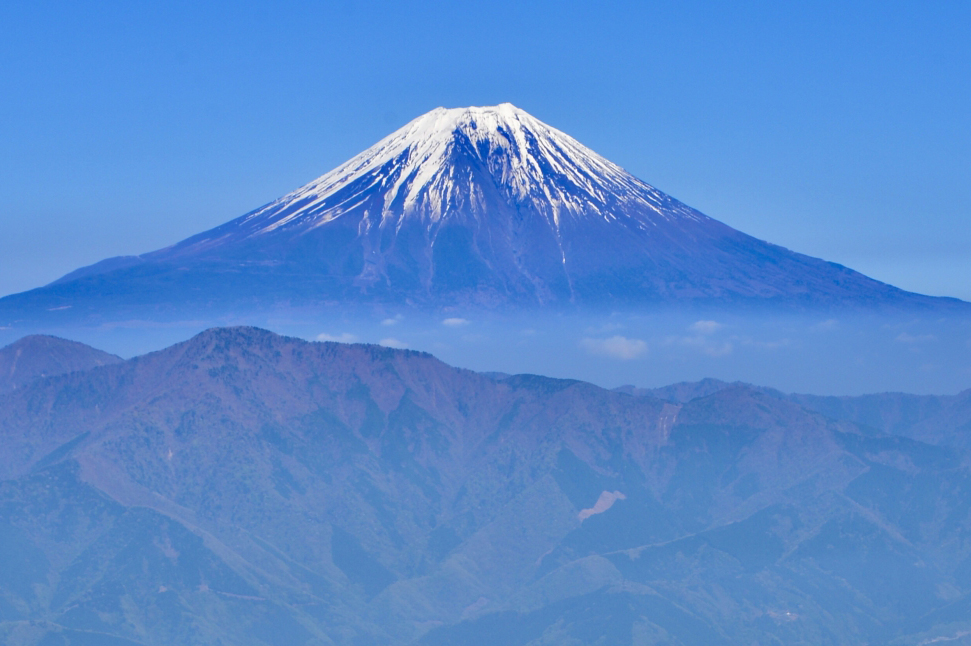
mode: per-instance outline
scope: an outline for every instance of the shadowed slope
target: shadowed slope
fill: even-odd
[[[95,367],[121,362],[120,357],[96,349],[81,343],[46,335],[30,335],[0,349],[0,393],[15,389],[40,378],[89,369]]]
[[[447,366],[428,354],[369,346],[303,342],[252,328],[213,329],[167,349],[114,365],[40,380],[0,397],[0,535],[15,555],[0,566],[0,634],[7,643],[24,645],[93,634],[140,643],[340,644],[473,643],[694,643],[882,643],[891,637],[948,628],[926,618],[952,614],[971,598],[970,560],[964,548],[971,483],[963,454],[833,420],[761,389],[735,384],[679,404],[604,390],[582,382],[523,375],[495,378]]]
[[[796,310],[809,308],[970,310],[961,301],[910,294],[841,266],[787,250],[732,229],[650,186],[566,135],[507,103],[498,106],[433,110],[410,123],[331,172],[281,198],[225,224],[149,254],[111,259],[75,271],[49,286],[0,299],[0,320],[116,318],[127,315],[158,319],[205,308],[218,316],[254,310],[347,303],[408,305],[431,310],[448,307],[626,309],[692,304]]]

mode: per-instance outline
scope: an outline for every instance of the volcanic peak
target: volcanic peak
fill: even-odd
[[[590,309],[637,308],[699,303],[736,307],[967,308],[965,304],[906,293],[842,267],[753,238],[706,216],[641,181],[567,135],[510,105],[431,110],[320,178],[254,211],[166,248],[139,256],[111,259],[73,272],[47,288],[4,301],[0,314],[9,320],[25,318],[24,307],[46,315],[70,305],[69,316],[104,316],[107,307],[135,311],[144,306],[183,311],[188,297],[208,312],[216,300],[229,312],[242,308],[260,310],[342,303],[396,303],[418,308],[580,307]]]
[[[419,216],[430,225],[453,213],[482,217],[497,201],[540,211],[557,230],[564,217],[595,216],[610,221],[633,208],[645,207],[652,216],[667,220],[679,216],[702,221],[708,218],[678,202],[673,210],[670,198],[570,137],[511,104],[485,107],[437,108],[417,118],[327,174],[248,215],[238,223],[256,235],[296,226],[315,228],[361,206],[369,206],[366,229],[376,225],[382,229],[393,222],[397,230],[405,216]],[[652,224],[642,221],[639,229]]]

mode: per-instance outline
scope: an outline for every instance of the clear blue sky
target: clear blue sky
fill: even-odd
[[[971,299],[971,1],[921,2],[512,2],[60,2],[8,0],[0,10],[0,295],[28,289],[104,257],[149,251],[233,218],[309,181],[430,108],[513,102],[672,195],[739,229],[796,250],[837,261],[904,288]]]

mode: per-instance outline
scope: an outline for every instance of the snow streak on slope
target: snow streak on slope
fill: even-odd
[[[224,302],[260,308],[349,303],[404,303],[417,308],[502,307],[636,308],[703,302],[757,307],[876,306],[903,304],[937,307],[938,301],[906,293],[848,269],[758,240],[704,215],[638,179],[566,135],[507,103],[493,107],[439,108],[421,116],[342,165],[296,191],[240,217],[169,247],[139,256],[111,259],[76,271],[56,282],[57,288],[70,295],[72,282],[85,294],[117,290],[116,301],[124,303],[134,294],[147,302],[170,302],[180,308],[187,295],[204,303]],[[73,294],[43,307],[74,307],[78,300]]]
[[[683,218],[706,221],[707,217],[682,205],[672,210],[670,198],[569,137],[508,103],[493,107],[438,108],[418,118],[319,179],[248,215],[240,224],[253,236],[291,226],[312,228],[333,220],[363,204],[376,192],[382,196],[379,212],[368,212],[366,226],[383,225],[418,216],[431,224],[462,207],[463,214],[482,217],[490,204],[481,182],[483,174],[491,178],[493,186],[507,202],[542,213],[556,230],[565,218],[599,217],[611,222],[621,213],[650,213],[660,219]],[[653,225],[653,220],[641,217],[638,227]]]

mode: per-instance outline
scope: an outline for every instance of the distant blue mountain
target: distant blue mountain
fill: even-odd
[[[908,293],[836,264],[806,256],[746,235],[687,206],[638,179],[566,135],[507,103],[493,107],[437,109],[421,116],[332,171],[292,193],[225,224],[158,251],[139,256],[113,258],[73,272],[48,286],[0,299],[0,322],[48,316],[109,318],[124,313],[153,317],[198,306],[216,312],[346,303],[406,304],[420,308],[476,307],[635,308],[690,304],[803,309],[846,307],[857,309],[971,309],[968,303]]]
[[[739,383],[702,382],[649,391],[613,392],[579,381],[531,375],[485,375],[449,366],[428,354],[361,344],[312,343],[248,327],[211,329],[186,341],[134,359],[23,381],[0,397],[0,640],[3,645],[461,646],[822,644],[869,645],[965,644],[971,610],[971,453],[967,452],[971,391],[951,398],[898,395],[806,399]],[[1,349],[0,356],[19,354],[20,365],[64,367],[64,349],[76,344],[47,337]]]

